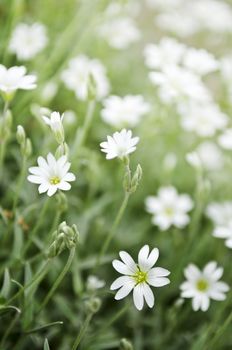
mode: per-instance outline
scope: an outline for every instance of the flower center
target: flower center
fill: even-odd
[[[170,207],[166,207],[165,210],[166,215],[168,216],[172,216],[174,212],[173,210],[174,209]]]
[[[203,292],[207,290],[209,286],[208,281],[204,280],[205,279],[201,279],[197,281],[197,289],[202,292]]]
[[[50,183],[53,185],[56,185],[60,183],[60,178],[56,176],[55,176],[50,179]]]
[[[141,283],[146,282],[147,278],[147,272],[144,272],[140,270],[138,270],[133,277],[134,277],[134,278],[136,282],[136,284],[140,284]]]

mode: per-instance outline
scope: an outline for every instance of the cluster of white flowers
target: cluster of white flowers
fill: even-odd
[[[193,202],[187,194],[183,194],[179,195],[174,187],[170,186],[160,188],[158,192],[158,196],[151,196],[147,197],[145,202],[146,206],[146,210],[152,215],[152,223],[160,228],[160,230],[164,231],[170,228],[172,225],[179,228],[184,228],[190,221],[189,217],[187,213],[193,208]]]
[[[102,119],[107,123],[117,128],[128,127],[133,127],[137,125],[140,121],[142,116],[146,114],[150,111],[150,105],[144,100],[143,96],[139,95],[127,95],[124,97],[114,96],[110,96],[103,101],[103,108],[101,112]]]
[[[232,248],[232,202],[230,201],[225,201],[227,202],[217,203],[213,203],[209,204],[206,211],[206,215],[213,221],[215,227],[213,231],[213,236],[218,238],[225,239],[225,244],[228,248]]]
[[[79,55],[69,61],[68,68],[62,72],[61,77],[63,81],[67,88],[75,92],[76,97],[81,100],[87,100],[89,93],[89,88],[91,75],[95,84],[96,93],[96,97],[99,101],[106,96],[109,92],[109,83],[106,74],[105,68],[99,60],[95,59],[91,59],[84,55]]]
[[[185,276],[187,280],[180,285],[181,291],[181,296],[184,298],[192,298],[192,305],[194,312],[200,309],[203,311],[207,311],[209,307],[210,303],[210,299],[221,301],[226,299],[225,293],[229,291],[229,286],[225,283],[218,280],[222,277],[223,272],[223,268],[217,266],[216,262],[212,261],[207,264],[201,272],[196,265],[190,264],[184,271]]]
[[[48,40],[46,32],[46,29],[44,25],[40,23],[34,23],[31,25],[24,23],[19,23],[16,27],[12,34],[12,36],[10,40],[9,49],[10,52],[16,54],[17,58],[24,61],[29,60],[33,58],[40,52],[44,49],[47,44]]]

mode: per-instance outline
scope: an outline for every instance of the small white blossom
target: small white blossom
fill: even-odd
[[[187,194],[183,194],[179,195],[174,187],[169,186],[167,187],[161,187],[158,192],[158,196],[148,196],[145,202],[146,206],[146,210],[152,215],[152,223],[160,228],[160,230],[164,231],[170,228],[172,225],[176,227],[181,228],[185,227],[190,221],[189,217],[187,213],[193,208],[193,202]]]
[[[232,129],[229,129],[225,130],[223,134],[221,134],[218,138],[218,142],[221,147],[227,150],[232,150]]]
[[[6,94],[13,94],[16,90],[20,89],[25,90],[30,90],[36,88],[36,81],[37,79],[35,75],[26,75],[26,68],[23,66],[15,66],[8,69],[4,66],[0,64],[0,91],[4,92]]]
[[[43,50],[46,45],[48,40],[45,26],[40,23],[34,23],[30,25],[23,23],[19,23],[16,27],[13,32],[10,42],[9,47],[9,51],[16,54],[17,58],[24,61],[29,60],[36,56],[39,52]]]
[[[58,142],[59,143],[65,142],[64,141],[64,131],[62,122],[63,118],[63,115],[60,115],[60,113],[55,111],[50,114],[50,117],[44,116],[42,117],[45,123],[50,126],[50,127],[52,131],[55,135]]]
[[[99,30],[99,35],[107,41],[108,45],[116,49],[122,50],[127,48],[133,43],[139,40],[141,35],[139,30],[136,26],[132,18],[126,17],[120,17],[114,18],[109,20],[102,24]]]
[[[223,154],[222,153],[219,148],[214,142],[206,141],[199,145],[193,153],[196,154],[202,167],[207,170],[210,171],[218,170],[222,168],[224,164]],[[190,164],[190,158],[189,160],[188,158],[189,162]]]
[[[211,100],[210,94],[207,88],[203,83],[199,77],[199,76],[188,70],[174,65],[164,66],[162,72],[150,72],[149,77],[152,83],[159,88],[159,94],[162,101],[166,103],[174,102],[178,102],[184,100],[191,100],[199,102],[207,102]]]
[[[189,69],[195,73],[200,75],[203,76],[209,73],[216,71],[219,67],[219,63],[212,54],[207,51],[203,49],[188,48],[185,53],[183,59],[183,65],[188,69]]]
[[[184,129],[188,131],[195,132],[198,136],[205,137],[214,136],[217,131],[223,129],[227,125],[228,119],[227,115],[221,112],[218,106],[212,103],[208,104],[200,104],[193,103],[186,105],[182,105],[179,111],[182,117],[181,121],[181,125]]]
[[[106,74],[105,68],[99,60],[95,59],[91,59],[84,55],[79,55],[69,61],[68,68],[62,72],[61,77],[67,88],[75,92],[77,98],[81,100],[86,100],[88,97],[89,84],[90,80],[90,76],[92,76],[96,85],[96,97],[99,101],[106,96],[109,92],[109,83]]]
[[[57,160],[50,152],[46,159],[40,156],[37,161],[39,166],[35,167],[30,167],[29,172],[33,175],[29,175],[27,179],[31,182],[39,185],[38,189],[39,193],[44,193],[46,192],[49,197],[55,194],[59,190],[67,191],[70,190],[71,186],[68,182],[75,181],[75,177],[73,173],[69,172],[68,171],[71,165],[71,163],[67,161],[67,156],[62,156]]]
[[[210,305],[210,299],[221,301],[226,299],[225,293],[229,291],[229,287],[226,283],[219,281],[223,274],[223,268],[217,266],[217,262],[211,261],[204,267],[203,271],[199,270],[197,266],[191,263],[184,271],[185,276],[187,280],[180,285],[181,293],[181,297],[186,298],[192,298],[192,306],[194,311],[200,310],[207,311]]]
[[[218,238],[225,239],[225,244],[228,248],[232,248],[232,202],[230,201],[225,201],[227,202],[219,203],[213,203],[209,204],[206,210],[206,214],[213,222],[215,226],[214,230],[213,231],[213,236]]]
[[[130,130],[123,129],[122,131],[113,133],[113,136],[107,136],[107,141],[100,144],[101,150],[102,152],[106,153],[106,159],[112,159],[117,157],[121,159],[132,153],[136,150],[136,146],[139,141],[139,137],[132,137],[132,131]]]
[[[55,96],[58,90],[58,86],[55,82],[51,81],[48,81],[44,86],[42,91],[41,92],[41,96],[43,100],[43,101],[48,102],[52,100]]]
[[[102,102],[104,107],[101,112],[102,119],[107,123],[113,126],[118,128],[125,127],[134,127],[139,123],[142,116],[150,111],[150,105],[144,100],[143,96],[139,95],[127,95],[123,97],[115,96],[111,96]]]
[[[145,62],[148,68],[153,69],[161,69],[166,65],[174,64],[179,64],[181,60],[186,49],[186,46],[180,43],[176,40],[171,38],[165,37],[156,45],[154,44],[147,44],[144,50]]]
[[[153,268],[157,261],[159,256],[159,251],[156,247],[149,253],[149,246],[147,245],[140,249],[138,256],[138,263],[136,263],[128,253],[121,250],[119,254],[122,261],[118,260],[114,260],[112,264],[116,271],[124,275],[116,279],[111,286],[111,290],[119,289],[115,295],[115,299],[118,300],[122,299],[128,295],[133,289],[133,299],[135,307],[139,310],[142,310],[144,305],[144,300],[151,309],[154,305],[154,296],[150,286],[157,287],[161,287],[171,283],[167,276],[171,273],[164,268],[158,267]]]
[[[96,290],[104,287],[105,285],[105,281],[104,281],[100,279],[97,276],[91,275],[89,277],[88,275],[87,284],[87,289],[91,291],[95,291]]]

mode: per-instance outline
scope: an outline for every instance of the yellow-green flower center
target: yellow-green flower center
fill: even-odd
[[[165,212],[167,216],[172,216],[174,212],[173,209],[174,208],[168,207],[166,209],[165,207]]]
[[[60,178],[56,176],[55,176],[50,179],[50,183],[53,185],[56,185],[60,183]]]
[[[136,284],[140,284],[141,283],[146,282],[147,278],[147,272],[144,272],[140,270],[138,270],[133,277],[134,277],[134,278],[136,282]]]
[[[197,281],[197,288],[198,290],[203,292],[207,290],[209,286],[209,285],[207,281],[203,279],[201,279]]]

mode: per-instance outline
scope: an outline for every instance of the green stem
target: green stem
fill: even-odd
[[[58,277],[50,290],[46,296],[38,310],[37,315],[41,312],[41,311],[47,304],[62,281],[69,270],[71,266],[73,259],[75,255],[75,247],[73,247],[70,251],[70,253],[67,261],[66,264]]]
[[[51,261],[51,259],[48,259],[45,264],[44,264],[40,270],[34,277],[31,281],[22,288],[12,297],[7,301],[6,305],[8,305],[12,303],[12,301],[13,301],[24,293],[27,289],[32,287],[39,283],[43,278],[46,275],[47,271],[48,268]]]
[[[85,117],[84,124],[81,130],[78,129],[73,146],[72,151],[73,155],[74,155],[78,152],[80,148],[82,148],[84,144],[91,125],[94,113],[96,101],[94,100],[90,100],[88,103],[87,112]]]
[[[22,254],[22,258],[25,255],[33,240],[33,239],[35,236],[43,221],[44,216],[47,210],[47,209],[49,202],[49,198],[46,198],[46,199],[40,214],[39,213],[39,218],[34,228],[30,234],[28,238],[28,240],[24,247]]]
[[[72,348],[72,350],[76,350],[81,341],[87,330],[90,322],[92,318],[93,314],[92,313],[88,315],[87,316],[78,334],[74,344]]]
[[[4,346],[5,341],[8,337],[14,327],[14,326],[16,323],[21,313],[21,312],[19,309],[15,309],[16,313],[15,316],[10,323],[5,332],[3,336],[2,337],[0,344],[0,349],[3,349],[3,344]]]
[[[208,347],[207,345],[206,349],[213,349],[215,345],[219,339],[223,334],[226,331],[227,327],[230,327],[232,322],[232,312],[231,312],[225,321],[220,328],[216,331],[214,335],[209,342]],[[216,347],[215,348],[216,350]]]
[[[100,265],[101,261],[107,250],[115,234],[117,228],[121,220],[125,210],[127,206],[130,195],[130,193],[129,192],[125,192],[124,198],[122,203],[120,207],[117,215],[115,219],[111,229],[109,233],[106,238],[99,255],[97,259],[96,265],[95,269],[96,268]]]
[[[7,138],[6,138],[4,130],[5,130],[5,126],[6,116],[9,105],[9,101],[6,100],[4,106],[2,118],[2,131],[1,129],[2,136],[2,140],[0,140],[0,178],[1,178],[3,170],[3,165],[5,156],[6,144]]]
[[[18,199],[20,194],[24,179],[26,171],[26,158],[27,157],[23,156],[23,160],[21,172],[19,178],[15,195],[13,205],[13,212],[15,215],[16,206],[17,208]]]

